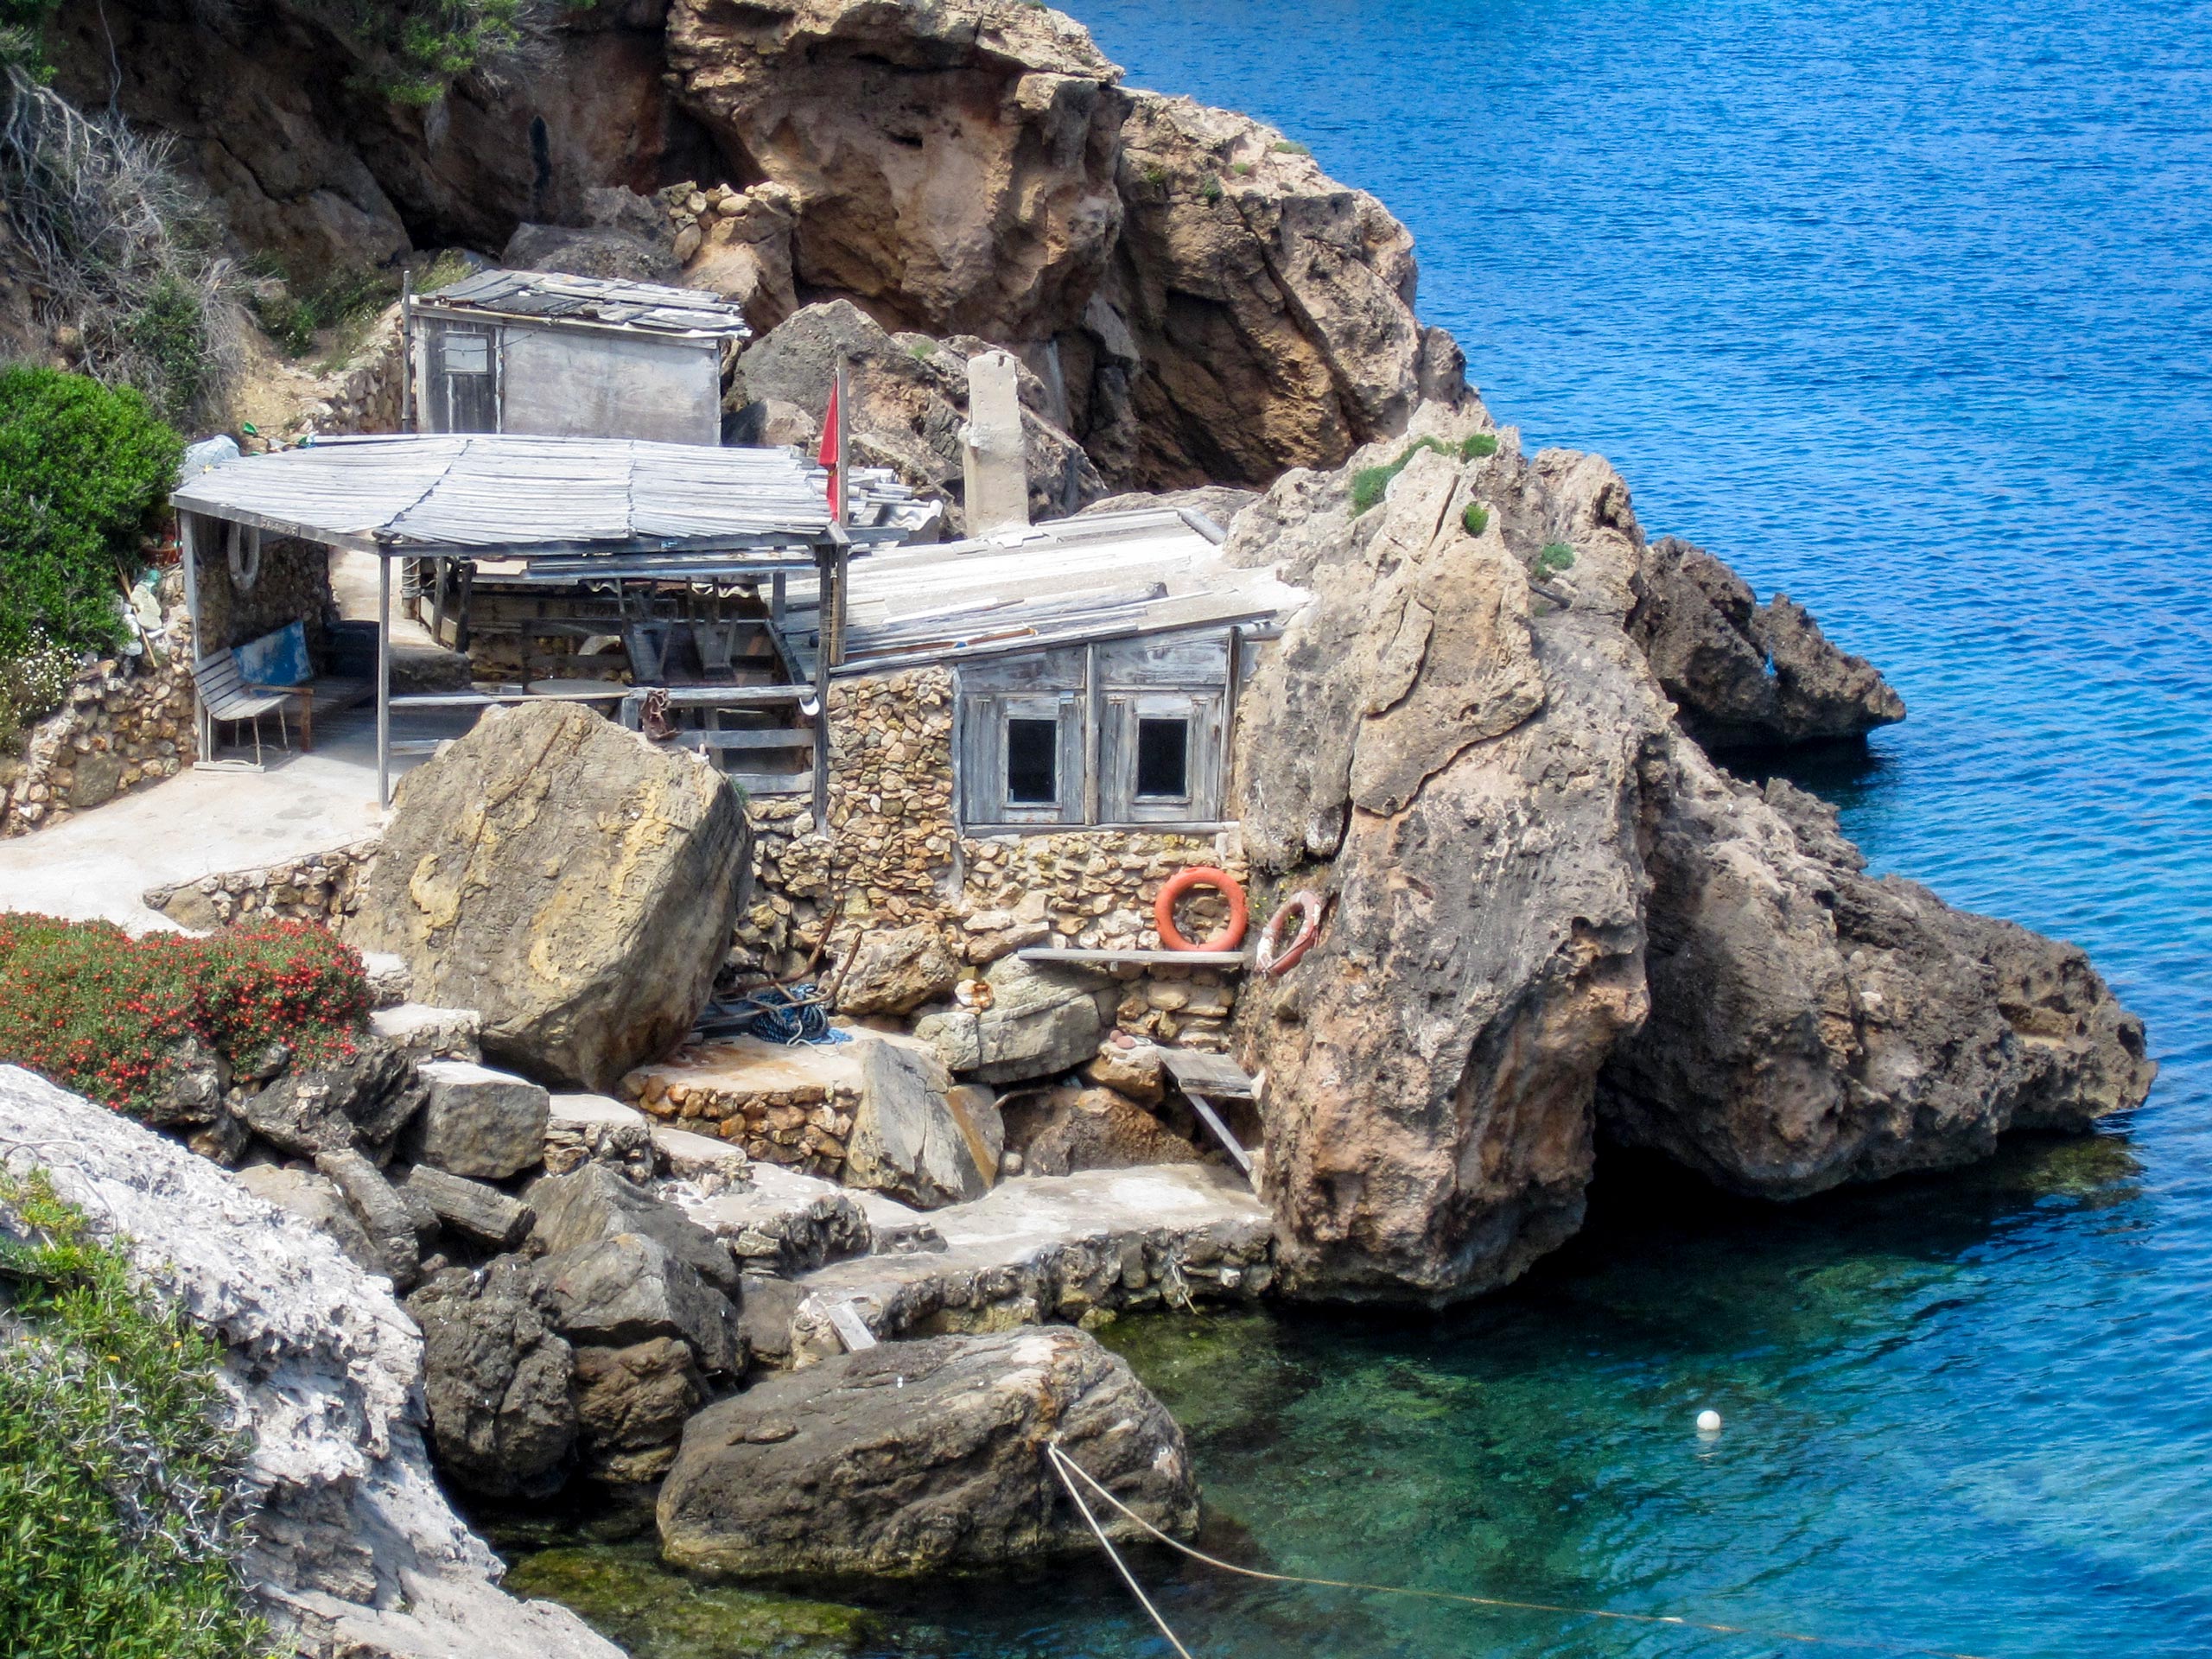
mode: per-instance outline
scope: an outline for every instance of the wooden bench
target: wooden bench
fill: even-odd
[[[312,751],[315,709],[334,712],[362,702],[371,694],[369,680],[340,676],[320,676],[296,684],[265,684],[246,680],[239,667],[237,650],[223,650],[195,660],[193,677],[203,709],[212,720],[226,723],[253,722],[257,766],[262,762],[262,747],[259,718],[273,711],[280,719],[280,734],[288,747],[289,740],[284,717],[288,709],[296,709],[300,718],[302,752]],[[248,651],[288,631],[281,629],[248,644]]]

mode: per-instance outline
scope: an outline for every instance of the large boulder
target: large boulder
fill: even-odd
[[[428,1095],[415,1065],[402,1050],[372,1032],[354,1037],[352,1053],[310,1066],[290,1066],[240,1102],[236,1110],[247,1127],[284,1152],[304,1157],[361,1146],[385,1147],[419,1109]]]
[[[1597,1130],[1663,1150],[1736,1190],[1778,1197],[1979,1155],[2007,1128],[2071,1128],[2140,1099],[2151,1077],[2140,1031],[2074,950],[1947,906],[1910,882],[1869,880],[1831,814],[1786,785],[1758,791],[1726,778],[1675,723],[1668,693],[1710,710],[1807,706],[1751,677],[1763,620],[1726,571],[1670,549],[1657,578],[1623,481],[1601,459],[1553,451],[1523,461],[1514,435],[1484,433],[1478,414],[1423,410],[1405,442],[1370,448],[1337,474],[1293,473],[1238,516],[1224,552],[1235,563],[1272,564],[1313,592],[1242,701],[1236,742],[1247,850],[1267,891],[1312,887],[1331,904],[1317,946],[1286,976],[1247,983],[1236,1010],[1246,1069],[1266,1073],[1264,1187],[1277,1216],[1285,1287],[1303,1295],[1442,1301],[1507,1282],[1580,1226]],[[1689,593],[1735,624],[1682,632]],[[1670,595],[1674,621],[1655,622],[1652,594]]]
[[[1708,749],[1777,746],[1856,736],[1905,717],[1903,700],[1870,663],[1831,645],[1809,614],[1783,594],[1761,606],[1748,584],[1713,556],[1673,537],[1651,543],[1644,563],[1643,591],[1628,625],[1688,731]]]
[[[766,1379],[692,1417],[658,1503],[663,1554],[674,1565],[737,1574],[825,1573],[912,1574],[981,1567],[1096,1547],[1044,1452],[1051,1443],[1142,1519],[1171,1534],[1188,1535],[1198,1523],[1198,1497],[1180,1428],[1123,1362],[1078,1330],[1047,1325],[981,1337],[945,1337],[880,1345]],[[1110,1537],[1134,1543],[1144,1536],[1135,1523],[1091,1498]]]
[[[942,929],[925,923],[903,928],[872,931],[863,935],[837,984],[837,1011],[850,1015],[901,1014],[951,993],[960,975],[963,961]]]
[[[1280,1221],[1280,1258],[1291,1288],[1318,1295],[1445,1300],[1506,1283],[1579,1227],[1592,1161],[1595,1080],[1615,1040],[1643,1017],[1642,880],[1635,809],[1639,760],[1665,724],[1665,706],[1622,629],[1638,544],[1622,526],[1627,493],[1604,463],[1531,468],[1508,440],[1489,458],[1459,459],[1474,420],[1433,427],[1440,448],[1415,451],[1379,505],[1355,513],[1348,474],[1294,475],[1239,517],[1230,551],[1274,547],[1315,593],[1243,697],[1238,739],[1248,853],[1281,887],[1319,887],[1332,903],[1317,946],[1286,976],[1248,982],[1237,1007],[1249,1071],[1266,1070],[1264,1185]],[[1537,616],[1523,561],[1568,523],[1580,551],[1573,607]],[[1363,454],[1367,466],[1395,462],[1404,446]],[[1470,532],[1469,505],[1485,506],[1482,533]]]
[[[451,1268],[435,1275],[408,1298],[406,1306],[423,1332],[426,1397],[438,1464],[448,1477],[474,1491],[493,1496],[540,1495],[557,1488],[577,1432],[577,1411],[569,1392],[575,1366],[569,1344],[550,1327],[543,1287],[532,1263],[505,1255],[480,1273]]]
[[[1927,888],[1897,877],[1872,879],[1827,804],[1777,779],[1759,791],[1720,772],[1684,739],[1648,782],[1643,804],[1650,873],[1649,1020],[1619,1047],[1607,1071],[1601,1122],[1619,1141],[1660,1148],[1728,1189],[1758,1196],[1795,1198],[1843,1183],[1967,1162],[1986,1155],[2012,1128],[2075,1129],[2143,1101],[2154,1075],[2141,1023],[2120,1005],[2081,951],[2009,923],[1949,908]]]
[[[606,1091],[632,1065],[675,1046],[696,1017],[728,946],[750,851],[749,830],[736,797],[714,767],[687,752],[661,749],[578,705],[546,701],[487,711],[468,734],[403,779],[382,850],[348,932],[352,943],[405,957],[418,998],[481,1011],[485,1053],[538,1078]]]
[[[588,1467],[595,1478],[614,1484],[632,1484],[659,1478],[672,1463],[682,1427],[707,1395],[690,1348],[672,1338],[656,1338],[620,1348],[589,1347],[575,1351],[574,1401]]]
[[[219,1382],[235,1405],[246,1466],[244,1576],[273,1624],[309,1659],[407,1659],[461,1651],[483,1659],[621,1659],[620,1651],[562,1607],[512,1600],[495,1587],[503,1567],[452,1510],[432,1476],[424,1446],[421,1334],[389,1292],[305,1222],[252,1196],[236,1179],[156,1133],[14,1068],[0,1067],[0,1141],[19,1148],[18,1170],[42,1147],[67,1147],[48,1170],[58,1192],[84,1211],[94,1232],[129,1253],[149,1293],[218,1341],[224,1353]]]

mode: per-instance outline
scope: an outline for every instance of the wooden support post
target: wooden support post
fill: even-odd
[[[413,278],[411,270],[404,270],[400,318],[402,336],[401,395],[397,429],[400,433],[411,434],[417,429],[414,406],[414,344],[412,323],[413,299]]]
[[[181,553],[192,640],[191,650],[194,662],[202,654],[201,631],[196,570],[197,515],[181,511],[178,516]],[[213,724],[194,690],[195,753],[200,762],[213,760]]]
[[[391,559],[388,554],[378,554],[378,623],[376,698],[377,728],[377,772],[379,810],[388,809],[391,801],[389,769],[391,692],[390,681],[391,613]]]
[[[828,834],[828,791],[830,741],[829,700],[832,645],[830,627],[832,570],[841,556],[836,549],[824,549],[817,554],[817,635],[813,690],[814,702],[813,809],[818,834]]]

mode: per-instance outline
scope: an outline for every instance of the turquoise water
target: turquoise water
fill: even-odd
[[[1510,1295],[1433,1322],[1252,1316],[1121,1325],[1112,1333],[1184,1421],[1226,1547],[1289,1570],[1959,1649],[2005,1657],[2212,1652],[2212,6],[1631,3],[1094,0],[1076,9],[1135,82],[1253,111],[1390,204],[1421,241],[1424,315],[1456,331],[1492,410],[1531,441],[1602,450],[1628,477],[1647,529],[1684,534],[1811,607],[1836,638],[1884,665],[1913,711],[1861,760],[1808,768],[1879,868],[2083,944],[2148,1023],[2165,1072],[2148,1107],[2092,1141],[2020,1145],[1986,1169],[1776,1210],[1733,1205],[1647,1170],[1605,1169],[1590,1233]],[[1817,1654],[1774,1641],[1233,1584],[1149,1560],[1141,1567],[1193,1652],[1210,1659]],[[918,1621],[866,1651],[1068,1658],[1166,1653],[1103,1573],[1084,1568],[880,1605]],[[1717,1441],[1690,1431],[1708,1403],[1728,1420]]]

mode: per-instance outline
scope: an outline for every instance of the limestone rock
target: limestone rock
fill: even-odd
[[[1096,1057],[1082,1069],[1084,1078],[1093,1084],[1112,1090],[1145,1107],[1157,1105],[1165,1098],[1168,1078],[1158,1045],[1147,1042],[1130,1042],[1118,1033],[1102,1045]]]
[[[550,1096],[544,1162],[548,1174],[569,1173],[588,1161],[605,1162],[639,1183],[650,1182],[668,1163],[658,1145],[649,1120],[639,1110],[606,1096],[581,1093],[555,1093]],[[731,1147],[741,1162],[743,1154]]]
[[[529,1232],[535,1218],[532,1208],[495,1188],[452,1174],[426,1163],[408,1170],[398,1186],[403,1197],[425,1205],[442,1223],[481,1243],[500,1250],[513,1249]]]
[[[798,194],[786,186],[767,180],[728,200],[685,262],[683,283],[738,302],[756,335],[768,333],[798,308],[793,271],[792,238],[798,218]]]
[[[309,1068],[293,1066],[238,1104],[238,1113],[252,1130],[285,1152],[311,1157],[322,1151],[387,1145],[418,1110],[428,1094],[414,1066],[395,1046],[372,1033],[354,1039],[354,1054]]]
[[[960,435],[968,416],[967,361],[989,347],[981,338],[889,333],[851,302],[842,300],[806,306],[747,348],[738,360],[737,377],[747,404],[738,425],[742,442],[766,442],[772,405],[817,412],[824,407],[832,373],[845,370],[849,454],[855,463],[888,467],[924,497],[946,503],[951,528],[963,531],[963,474]],[[1064,516],[1104,493],[1104,483],[1078,442],[1050,418],[1046,385],[1026,370],[1019,377],[1032,518]]]
[[[1049,1077],[1090,1059],[1111,1020],[1117,997],[1113,989],[1101,988],[1096,977],[1078,971],[1030,964],[1009,956],[994,963],[984,976],[994,992],[989,1007],[982,1010],[956,1008],[926,1014],[916,1022],[914,1034],[932,1045],[948,1070],[976,1082],[1004,1083]]]
[[[264,1163],[237,1171],[238,1183],[256,1197],[291,1213],[334,1241],[350,1262],[365,1272],[391,1277],[386,1263],[335,1184],[327,1177],[313,1171]]]
[[[748,1156],[738,1147],[727,1141],[656,1123],[649,1126],[649,1141],[658,1163],[672,1179],[693,1183],[707,1193],[744,1189],[754,1184],[755,1168]]]
[[[370,1029],[416,1061],[439,1059],[480,1060],[480,1017],[472,1009],[439,1008],[419,1003],[404,1003],[376,1010],[370,1015]]]
[[[1201,1161],[1198,1149],[1136,1103],[1108,1088],[1061,1088],[1013,1093],[1003,1100],[1007,1148],[1021,1155],[1025,1175],[1058,1176],[1084,1170],[1103,1170]]]
[[[801,287],[855,296],[874,311],[932,331],[1039,340],[1075,313],[1104,270],[1120,216],[1113,184],[1113,139],[1122,106],[1109,84],[1117,73],[1072,21],[1045,8],[1001,8],[968,0],[893,10],[847,0],[775,0],[743,12],[682,0],[669,10],[668,54],[687,103],[728,153],[742,155],[793,195],[793,264]]]
[[[654,1479],[665,1471],[685,1421],[705,1399],[705,1386],[687,1345],[664,1337],[620,1348],[587,1347],[575,1351],[574,1400],[588,1465],[598,1478],[617,1483]]]
[[[547,1256],[542,1265],[554,1319],[559,1330],[582,1345],[623,1346],[659,1337],[677,1338],[690,1344],[703,1371],[734,1377],[745,1370],[745,1351],[735,1310],[729,1299],[653,1236],[626,1232]]]
[[[441,1059],[419,1067],[428,1096],[406,1138],[409,1157],[454,1175],[492,1179],[505,1179],[542,1160],[550,1116],[549,1092],[526,1079],[465,1061]]]
[[[856,1039],[864,1079],[861,1099],[848,1142],[844,1177],[848,1184],[884,1192],[925,1210],[978,1198],[989,1189],[995,1177],[997,1157],[986,1125],[948,1100],[952,1081],[927,1044],[870,1035]]]
[[[570,1345],[552,1330],[541,1305],[544,1294],[531,1263],[506,1255],[480,1274],[453,1268],[440,1274],[410,1297],[405,1304],[424,1332],[425,1390],[437,1461],[448,1477],[474,1491],[494,1496],[542,1494],[556,1488],[577,1433],[577,1411],[569,1395],[573,1365]]]
[[[741,1574],[812,1573],[908,1574],[985,1567],[1096,1547],[1042,1452],[1048,1440],[1138,1515],[1171,1534],[1189,1535],[1198,1523],[1198,1495],[1179,1427],[1121,1361],[1076,1329],[1047,1327],[979,1337],[946,1337],[886,1344],[768,1378],[691,1418],[657,1507],[664,1554],[674,1565]],[[1104,1522],[1110,1536],[1135,1542],[1139,1529],[1118,1515]]]
[[[2080,950],[2001,921],[1950,909],[1925,888],[1896,877],[1872,880],[1827,805],[1777,779],[1760,791],[1718,771],[1685,739],[1647,784],[1643,810],[1653,888],[1649,903],[1651,1020],[1620,1048],[1607,1072],[1602,1122],[1621,1141],[1658,1147],[1732,1190],[1764,1197],[1796,1198],[1845,1182],[1963,1163],[1988,1154],[2000,1134],[2015,1128],[2081,1129],[2101,1116],[2140,1104],[2154,1076],[2140,1022],[2120,1006]]]
[[[1635,806],[1640,759],[1665,728],[1666,707],[1622,628],[1642,545],[1617,474],[1577,456],[1532,468],[1508,441],[1491,456],[1460,462],[1457,447],[1481,422],[1425,413],[1414,428],[1452,452],[1414,454],[1377,506],[1352,512],[1349,474],[1289,477],[1237,520],[1230,550],[1252,536],[1281,548],[1316,594],[1244,697],[1239,738],[1248,850],[1284,887],[1316,887],[1333,900],[1317,945],[1287,976],[1246,982],[1236,1009],[1246,1071],[1266,1070],[1264,1187],[1275,1210],[1285,1280],[1307,1294],[1441,1300],[1505,1283],[1579,1227],[1592,1162],[1594,1083],[1614,1041],[1643,1018],[1642,874]],[[1523,569],[1539,544],[1567,537],[1578,549],[1573,607],[1536,615]],[[1405,445],[1364,451],[1356,467],[1395,462]],[[1486,505],[1484,534],[1469,535],[1463,508]]]
[[[140,1115],[143,1121],[162,1127],[207,1125],[214,1122],[224,1113],[225,1094],[231,1083],[230,1068],[222,1058],[197,1037],[188,1033],[168,1046],[156,1069],[155,1097]]]
[[[1664,537],[1649,547],[1643,591],[1629,626],[1667,694],[1677,705],[1684,728],[1708,748],[1783,745],[1859,735],[1904,717],[1904,702],[1871,664],[1828,644],[1810,616],[1783,595],[1762,607],[1747,584],[1717,558],[1675,537]]]
[[[351,925],[348,942],[404,956],[422,1001],[480,1010],[485,1053],[539,1078],[605,1091],[631,1066],[673,1047],[697,1017],[732,936],[741,883],[749,861],[749,832],[735,797],[713,767],[689,753],[662,750],[580,706],[545,702],[486,712],[471,732],[404,779],[382,849]]]
[[[873,1230],[856,1196],[830,1182],[769,1163],[754,1165],[748,1185],[709,1194],[686,1183],[671,1185],[668,1195],[690,1218],[714,1234],[746,1268],[748,1285],[755,1279],[754,1268],[787,1274],[820,1267],[828,1262],[868,1253]]]
[[[348,1147],[319,1152],[315,1160],[318,1172],[333,1183],[354,1213],[374,1250],[382,1271],[399,1291],[405,1292],[417,1278],[420,1263],[416,1224],[411,1211],[372,1163],[358,1151]]]
[[[838,986],[836,1005],[840,1013],[854,1015],[906,1014],[922,1004],[950,995],[959,976],[962,962],[938,928],[924,924],[909,927],[865,933]]]
[[[1131,378],[1130,463],[1107,469],[1151,488],[1173,488],[1213,481],[1263,484],[1290,466],[1338,466],[1360,446],[1402,430],[1421,397],[1449,403],[1465,392],[1451,373],[1422,373],[1429,343],[1412,312],[1416,279],[1412,237],[1373,196],[1331,181],[1309,157],[1282,146],[1280,134],[1245,117],[1177,98],[1135,91],[1122,128],[1116,175],[1124,217],[1111,280],[1101,289],[1096,305],[1119,323],[1141,367]],[[1090,435],[1095,452],[1121,435],[1094,412]],[[1115,331],[1097,329],[1103,358]]]
[[[728,1250],[709,1231],[674,1206],[601,1163],[590,1163],[569,1174],[546,1177],[531,1184],[526,1196],[537,1216],[532,1233],[535,1249],[545,1253],[562,1253],[630,1232],[649,1236],[707,1283],[727,1293],[738,1290],[740,1272]]]
[[[238,1180],[149,1129],[12,1068],[0,1067],[0,1139],[21,1147],[67,1147],[49,1171],[57,1189],[130,1255],[149,1289],[223,1345],[222,1387],[237,1404],[251,1490],[245,1573],[274,1624],[310,1659],[403,1659],[464,1651],[475,1659],[620,1659],[620,1651],[563,1609],[502,1595],[497,1557],[455,1516],[432,1477],[423,1442],[421,1335],[387,1289],[307,1223],[252,1196]]]

